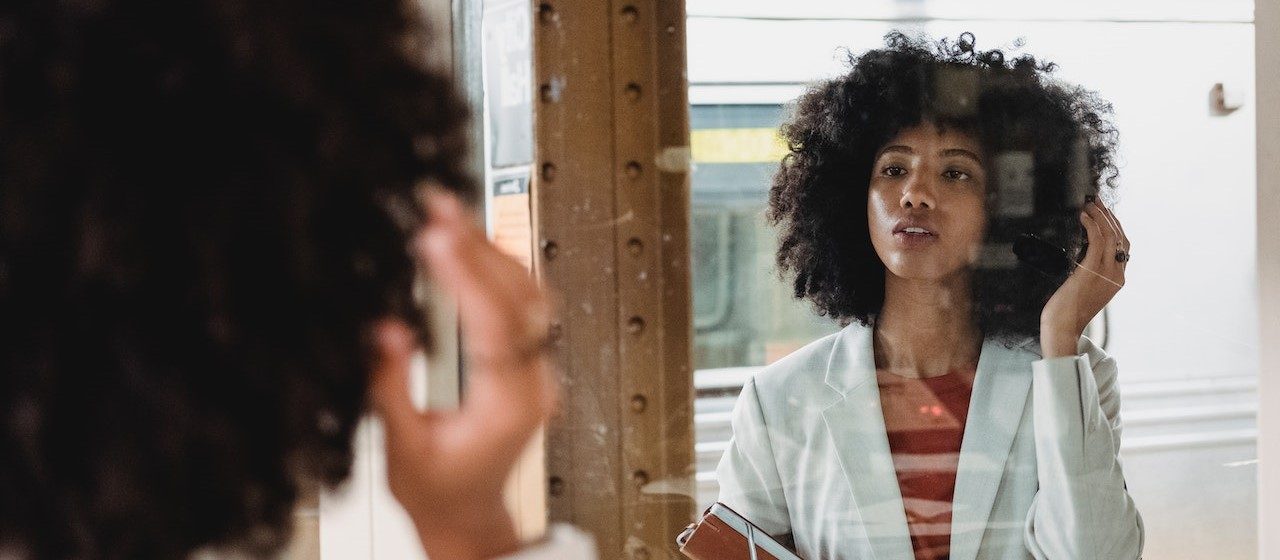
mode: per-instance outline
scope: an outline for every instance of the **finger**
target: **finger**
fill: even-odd
[[[1117,229],[1119,239],[1122,244],[1124,249],[1128,251],[1130,247],[1130,242],[1124,230],[1123,225],[1115,213],[1114,209],[1106,208],[1109,217]]]
[[[467,236],[468,242],[461,246],[464,258],[478,266],[474,274],[491,279],[494,293],[488,295],[503,298],[501,302],[511,305],[516,313],[510,318],[520,320],[523,324],[536,320],[539,324],[539,337],[545,334],[546,324],[549,320],[544,291],[540,289],[528,269],[509,255],[503,252],[490,242],[486,236],[476,228],[472,228]]]
[[[468,352],[480,357],[494,358],[518,353],[519,347],[545,335],[549,322],[549,309],[543,296],[525,268],[499,252],[485,240],[472,238],[466,231],[433,228],[425,235],[422,253],[430,269],[432,279],[457,299],[460,311],[460,321]]]
[[[1098,269],[1102,263],[1102,255],[1105,251],[1104,246],[1104,240],[1101,227],[1095,219],[1086,211],[1080,212],[1080,221],[1085,226],[1088,243],[1085,257],[1081,260],[1081,265],[1094,270]]]
[[[469,352],[481,357],[518,357],[545,338],[551,317],[547,299],[525,268],[491,244],[478,229],[465,220],[458,219],[459,208],[452,199],[435,198],[441,203],[437,208],[444,215],[424,232],[421,245],[422,257],[430,266],[432,277],[458,299],[463,330]]]
[[[1109,209],[1098,199],[1093,202],[1096,212],[1095,216],[1101,218],[1100,222],[1104,227],[1104,232],[1114,248],[1114,244],[1122,239],[1119,232],[1119,229]]]
[[[371,383],[371,396],[373,408],[387,424],[389,429],[411,428],[414,424],[421,423],[424,419],[413,403],[410,391],[410,375],[413,356],[418,351],[416,337],[412,328],[399,319],[387,319],[375,325],[373,334],[375,355]]]
[[[520,324],[507,324],[507,328],[521,328],[529,318],[542,319],[547,313],[545,298],[525,267],[496,248],[479,228],[470,222],[458,201],[451,196],[436,194],[429,197],[429,207],[434,225],[427,229],[428,238],[438,233],[440,238],[427,240],[425,259],[431,260],[433,250],[438,261],[432,269],[440,273],[440,280],[457,282],[458,297],[476,296],[478,305],[490,305],[489,313],[475,313],[477,317],[516,321]],[[518,330],[515,335],[527,335]],[[511,335],[510,330],[502,335]]]
[[[538,358],[517,360],[520,348],[546,335],[549,318],[543,297],[525,268],[497,250],[461,213],[460,206],[445,198],[432,208],[432,222],[424,232],[418,247],[434,281],[457,299],[463,336],[469,357],[476,358],[470,371],[468,396],[463,404],[464,416],[472,423],[467,431],[484,433],[475,439],[475,449],[512,448],[518,452],[523,442],[549,414],[554,392],[554,382],[548,365]],[[498,356],[509,356],[511,360],[494,360]]]
[[[1100,258],[1099,264],[1103,265],[1107,265],[1106,256],[1114,253],[1116,240],[1114,227],[1107,220],[1101,208],[1101,205],[1095,201],[1094,203],[1087,204],[1085,210],[1088,215],[1092,218],[1098,227]],[[1091,248],[1093,243],[1091,239]]]
[[[1124,231],[1119,219],[1111,209],[1107,209],[1110,218],[1117,229],[1118,236],[1119,250],[1125,251],[1125,261],[1119,261],[1113,255],[1113,260],[1117,261],[1116,273],[1113,279],[1116,283],[1118,288],[1122,288],[1125,282],[1125,273],[1128,263],[1128,254],[1131,249],[1131,244]]]
[[[1088,261],[1093,263],[1090,271],[1093,279],[1100,280],[1114,287],[1122,287],[1124,282],[1124,268],[1123,263],[1117,261],[1115,256],[1116,252],[1114,232],[1106,221],[1100,209],[1094,208],[1094,212],[1086,212],[1086,216],[1091,220],[1093,229],[1089,230],[1090,238],[1090,245],[1087,257]],[[1102,239],[1095,244],[1094,239]]]
[[[1129,248],[1127,241],[1124,237],[1118,221],[1113,212],[1098,201],[1094,201],[1098,206],[1099,213],[1106,219],[1106,223],[1112,233],[1108,241],[1110,248],[1111,258],[1105,259],[1106,263],[1105,269],[1107,278],[1118,286],[1122,286],[1124,281],[1123,277],[1127,262],[1119,261],[1116,257],[1117,252],[1122,251],[1128,252]]]
[[[1114,242],[1116,235],[1116,229],[1106,215],[1106,211],[1101,202],[1097,200],[1095,200],[1089,204],[1085,205],[1085,210],[1095,221],[1101,228],[1104,240],[1108,240]]]

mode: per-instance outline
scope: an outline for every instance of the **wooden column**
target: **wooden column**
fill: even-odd
[[[687,89],[684,74],[684,8],[682,0],[547,1],[534,2],[535,120],[534,226],[538,237],[537,272],[562,298],[558,329],[566,392],[563,414],[553,422],[547,439],[550,519],[572,523],[595,533],[603,558],[678,558],[672,539],[694,516],[689,246],[689,167]]]

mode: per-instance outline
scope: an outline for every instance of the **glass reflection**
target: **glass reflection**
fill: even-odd
[[[812,86],[796,101],[780,131],[786,148],[768,194],[768,219],[779,231],[775,264],[792,280],[792,294],[846,327],[784,356],[748,378],[730,415],[732,434],[716,469],[720,501],[795,548],[803,558],[1007,558],[1044,557],[1137,558],[1145,530],[1120,465],[1120,419],[1116,361],[1084,331],[1124,284],[1131,242],[1107,203],[1114,200],[1116,137],[1109,104],[1090,91],[1053,79],[1053,65],[1028,55],[977,49],[972,33],[938,41],[891,33],[884,47],[850,57],[848,72]],[[696,247],[713,255],[707,276],[723,274],[727,240]],[[704,296],[707,316],[724,315],[725,304]]]

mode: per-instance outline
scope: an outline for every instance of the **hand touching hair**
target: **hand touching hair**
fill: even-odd
[[[352,432],[366,405],[376,326],[396,317],[418,341],[425,341],[423,314],[411,290],[419,267],[406,248],[423,220],[414,187],[428,180],[468,194],[475,186],[464,167],[467,111],[445,76],[424,66],[426,32],[404,1],[306,2],[291,0],[15,0],[0,3],[0,371],[0,552],[18,550],[30,558],[182,558],[201,547],[233,547],[259,555],[278,549],[287,539],[301,487],[341,482],[350,471]],[[401,208],[399,223],[387,207]]]

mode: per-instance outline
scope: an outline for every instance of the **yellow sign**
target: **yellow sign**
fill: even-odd
[[[691,131],[691,145],[693,160],[697,163],[778,163],[788,152],[786,144],[779,136],[777,128],[722,128],[720,129],[700,129]]]

